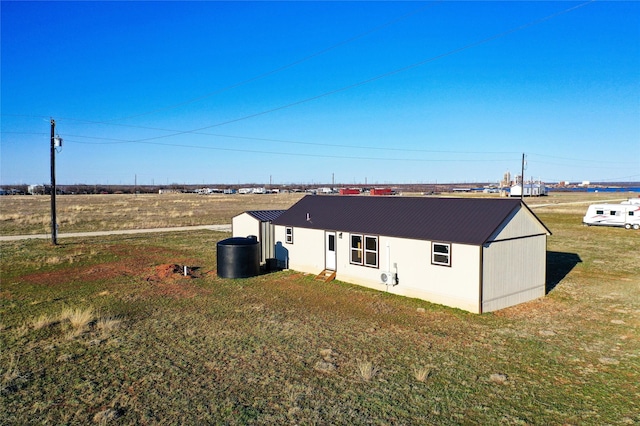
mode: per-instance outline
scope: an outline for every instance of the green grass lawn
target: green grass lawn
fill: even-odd
[[[553,233],[549,241],[551,290],[545,298],[493,313],[476,315],[419,300],[395,296],[336,281],[325,283],[289,270],[238,281],[217,278],[215,242],[229,235],[207,231],[63,240],[56,248],[42,239],[2,243],[0,303],[1,352],[0,424],[483,424],[585,425],[640,423],[640,232],[611,228],[582,227],[580,206],[573,211],[540,208],[535,211]],[[173,264],[191,266],[192,276],[166,273]]]

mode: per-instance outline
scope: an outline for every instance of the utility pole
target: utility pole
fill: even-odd
[[[51,131],[50,143],[51,183],[51,220],[52,244],[57,246],[57,231],[56,208],[56,191],[55,168],[55,120],[51,119],[50,121]]]
[[[521,171],[521,201],[523,201],[524,193],[525,189],[524,178],[525,158],[525,154],[523,152],[522,156]]]

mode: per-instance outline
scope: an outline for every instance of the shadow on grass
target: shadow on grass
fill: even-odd
[[[582,261],[578,254],[572,253],[549,251],[547,251],[546,261],[547,259],[546,284],[546,293],[551,292],[577,264],[582,262]]]

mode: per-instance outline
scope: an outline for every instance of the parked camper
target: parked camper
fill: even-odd
[[[587,211],[583,219],[583,223],[590,226],[592,225],[625,227],[627,229],[640,229],[640,205],[624,204],[597,204],[589,206]]]

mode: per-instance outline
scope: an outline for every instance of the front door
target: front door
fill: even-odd
[[[336,271],[336,232],[325,232],[325,269]]]

